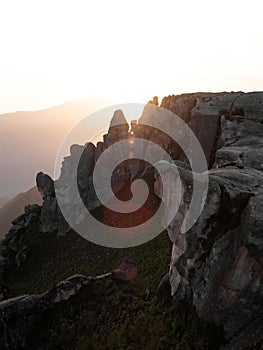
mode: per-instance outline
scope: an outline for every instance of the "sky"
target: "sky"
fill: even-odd
[[[262,5],[260,0],[241,1],[232,0],[210,1],[206,0],[192,1],[164,0],[160,1],[76,0],[47,0],[43,1],[31,0],[1,0],[0,8],[0,113],[11,112],[18,110],[34,110],[46,108],[76,98],[94,96],[101,98],[110,98],[115,103],[137,102],[145,103],[154,95],[161,97],[171,94],[199,91],[229,91],[236,90],[251,91],[263,89],[263,44]]]

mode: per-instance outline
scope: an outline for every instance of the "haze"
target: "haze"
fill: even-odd
[[[86,99],[75,100],[68,103],[45,110],[33,112],[19,112],[0,116],[0,158],[1,162],[0,171],[0,198],[12,197],[22,191],[27,190],[35,185],[35,176],[40,171],[46,172],[53,177],[54,171],[54,165],[57,153],[61,143],[66,135],[77,122],[91,113],[110,104],[110,100],[97,100],[90,98]]]
[[[207,0],[193,1],[102,1],[59,1],[8,0],[0,3],[0,41],[1,45],[0,66],[0,114],[19,110],[26,111],[42,110],[84,96],[86,102],[81,106],[67,104],[61,109],[33,114],[28,112],[11,115],[0,115],[0,197],[11,196],[34,185],[36,172],[44,171],[52,175],[55,155],[64,136],[75,123],[89,113],[113,103],[146,103],[153,95],[159,95],[159,100],[166,95],[186,92],[203,91],[241,90],[245,91],[262,90],[263,82],[263,34],[261,2],[256,0],[247,1],[225,0],[211,2]],[[91,96],[96,96],[96,104]]]
[[[154,95],[161,97],[173,93],[200,91],[242,90],[249,91],[262,89],[263,75],[263,48],[262,3],[258,0],[245,1],[225,0],[211,2],[207,0],[193,1],[117,1],[86,1],[59,1],[10,0],[1,2],[0,7],[1,18],[0,23],[1,48],[0,63],[0,113],[18,110],[31,110],[42,109],[84,96],[97,96],[117,99],[117,103],[134,102],[144,102]]]

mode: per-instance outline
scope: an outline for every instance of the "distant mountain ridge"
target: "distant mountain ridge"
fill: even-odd
[[[84,98],[82,99],[74,100],[67,103],[46,109],[32,112],[28,111],[22,111],[0,115],[0,197],[7,197],[11,198],[21,192],[34,186],[36,173],[42,169],[49,174],[53,174],[53,167],[57,152],[61,142],[70,129],[79,121],[84,117],[95,111],[113,103],[106,100],[91,98]]]

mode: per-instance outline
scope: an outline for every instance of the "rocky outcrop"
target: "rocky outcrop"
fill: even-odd
[[[161,106],[169,110],[179,116],[187,123],[191,120],[191,111],[193,110],[197,103],[199,94],[195,93],[191,94],[173,95],[171,95],[164,97],[162,101]]]
[[[211,167],[220,159],[224,159],[228,162],[238,162],[241,151],[238,147],[243,147],[242,151],[246,153],[242,156],[246,159],[246,154],[254,150],[254,154],[259,158],[258,163],[260,163],[262,158],[258,157],[262,146],[260,139],[262,132],[261,126],[262,122],[262,106],[263,92],[246,93],[238,92],[232,93],[219,93],[221,94],[203,93],[187,94],[175,96],[169,96],[163,99],[161,106],[170,110],[181,117],[184,121],[188,123],[201,144],[207,159],[208,166]],[[222,145],[231,146],[234,148],[228,150],[227,155]],[[246,130],[249,132],[245,135]],[[245,150],[244,146],[248,147]]]
[[[40,205],[42,204],[42,200],[39,192],[35,186],[27,191],[19,194],[10,200],[1,207],[0,208],[0,240],[4,238],[4,236],[12,226],[12,221],[17,217],[23,214],[25,206],[34,203]]]
[[[41,209],[40,222],[40,228],[42,232],[51,233],[57,233],[58,235],[65,234],[71,229],[64,219],[58,207],[55,192],[54,186],[54,182],[49,175],[44,174],[41,172],[38,173],[36,178],[37,186],[42,197],[43,201],[43,205]]]
[[[59,283],[46,293],[39,295],[24,295],[7,300],[0,303],[0,332],[1,330],[0,345],[1,349],[57,348],[60,336],[65,339],[65,333],[72,333],[73,340],[76,333],[75,329],[87,329],[87,334],[91,334],[94,327],[96,318],[101,317],[107,306],[102,297],[99,299],[94,290],[94,284],[100,278],[92,277],[87,277],[83,275],[76,275]],[[103,317],[106,325],[108,316]],[[77,307],[78,303],[81,308]]]
[[[101,208],[101,204],[96,195],[94,190],[92,177],[95,164],[98,159],[104,151],[111,145],[118,141],[139,135],[143,138],[143,130],[138,126],[137,122],[133,124],[133,136],[129,132],[129,126],[121,110],[117,110],[114,114],[110,123],[108,134],[104,135],[104,142],[98,142],[95,147],[91,142],[84,145],[72,145],[70,149],[70,155],[64,158],[61,169],[60,177],[56,181],[56,190],[59,194],[65,208],[69,207],[69,216],[74,205],[74,213],[71,214],[81,222],[84,216],[83,209],[79,204],[78,199],[74,191],[73,178],[73,173],[77,167],[78,188],[81,198],[88,210],[95,211]],[[11,272],[15,272],[26,258],[27,253],[30,249],[30,242],[25,243],[29,229],[59,236],[64,236],[72,229],[64,218],[58,205],[55,190],[55,185],[53,179],[48,175],[41,172],[37,174],[36,180],[37,188],[42,197],[43,203],[42,207],[38,206],[29,206],[25,208],[25,212],[12,223],[13,225],[7,234],[0,247],[0,291],[5,289],[5,276]],[[145,164],[139,160],[131,160],[123,165],[118,166],[114,172],[112,178],[113,192],[117,193],[121,191],[123,187],[127,187],[131,181],[139,177],[146,176],[149,169]],[[109,220],[109,214],[107,214],[107,220]],[[4,292],[0,298],[4,298]]]
[[[6,301],[0,302],[0,348],[3,349],[52,349],[61,347],[70,349],[73,342],[74,348],[77,343],[76,335],[82,336],[85,328],[86,337],[92,338],[92,333],[96,330],[102,332],[109,331],[118,315],[112,313],[116,306],[113,299],[118,299],[118,290],[116,283],[124,283],[124,281],[129,281],[135,278],[137,273],[137,268],[125,259],[118,267],[109,272],[97,276],[74,275],[56,284],[48,291],[44,293],[36,295],[24,295],[12,298]],[[68,333],[72,334],[72,339],[66,338]]]
[[[16,272],[20,268],[21,264],[25,261],[28,248],[29,248],[30,242],[27,241],[27,234],[32,231],[40,229],[40,219],[41,207],[36,204],[34,205],[29,205],[25,207],[25,213],[21,215],[12,221],[13,226],[6,235],[0,246],[0,300],[4,299],[7,288],[5,281],[8,276]]]
[[[262,248],[263,244],[262,229],[263,218],[262,214],[263,196],[263,173],[255,169],[231,167],[209,171],[209,190],[205,206],[196,224],[187,233],[182,234],[180,230],[184,215],[188,208],[192,185],[190,177],[185,175],[186,170],[180,171],[180,177],[183,181],[184,197],[176,217],[168,228],[168,234],[173,243],[170,272],[170,279],[172,294],[176,299],[187,300],[194,305],[200,317],[224,327],[226,338],[229,342],[227,349],[240,349],[261,340],[263,325],[262,313],[263,299],[262,287],[263,279],[263,259]],[[174,188],[172,183],[169,188]]]
[[[122,111],[123,110],[116,110],[111,120],[110,125],[108,132],[107,139],[108,141],[112,141],[109,143],[113,143],[119,140],[124,138],[124,139],[128,137],[129,125]]]
[[[102,206],[93,190],[92,175],[95,164],[102,153],[113,144],[120,140],[136,137],[157,142],[175,161],[162,164],[168,174],[177,165],[183,188],[183,198],[176,216],[168,227],[168,233],[173,245],[169,276],[170,288],[165,279],[159,288],[160,293],[166,294],[170,289],[174,298],[187,301],[194,306],[200,317],[223,327],[226,340],[225,349],[239,350],[261,344],[263,331],[263,294],[262,290],[263,280],[262,260],[263,240],[262,224],[263,194],[263,93],[198,93],[164,97],[160,108],[157,99],[153,99],[146,107],[138,123],[133,121],[129,132],[129,126],[122,112],[117,110],[114,115],[107,135],[95,146],[89,143],[83,146],[72,145],[69,156],[64,159],[60,177],[57,181],[57,190],[64,194],[65,200],[75,204],[76,216],[81,220],[82,215],[71,189],[70,183],[63,179],[69,179],[79,157],[81,155],[78,171],[78,185],[83,200],[89,210],[96,210]],[[14,268],[18,268],[26,257],[27,245],[25,241],[27,230],[38,229],[48,234],[65,235],[71,228],[65,221],[58,207],[54,189],[54,181],[47,175],[39,173],[37,177],[37,184],[43,199],[43,208],[31,206],[26,209],[26,213],[17,219],[0,247],[1,273],[3,281],[6,273]],[[188,232],[182,233],[181,226],[191,201],[193,186],[193,174],[182,151],[169,136],[157,129],[147,126],[147,118],[158,118],[164,109],[168,109],[177,114],[190,126],[203,148],[208,165],[209,188],[204,208],[197,222]],[[127,184],[140,176],[152,180],[152,167],[137,160],[131,160],[127,165],[118,167],[113,175],[112,182],[116,194]],[[54,290],[47,294],[35,297],[24,297],[19,300],[7,301],[1,306],[19,313],[20,306],[28,311],[29,315],[37,311],[32,305],[48,307],[60,295],[71,295],[71,292],[55,293],[55,299],[49,297],[54,294]],[[158,173],[154,186],[156,194],[161,197],[162,187]],[[174,182],[169,185],[171,197],[176,194],[176,187]],[[4,332],[8,332],[7,326],[3,325]],[[79,285],[85,285],[84,279]],[[33,315],[32,324],[36,321]],[[193,146],[189,139],[189,147]]]
[[[242,166],[250,167],[259,170],[263,170],[263,141],[262,137],[263,133],[263,93],[254,93],[252,94],[242,94],[238,96],[233,104],[231,111],[228,114],[222,115],[221,122],[221,131],[215,156],[215,163],[219,166],[225,166],[232,163]]]
[[[194,305],[200,317],[224,327],[227,343],[224,349],[243,349],[261,343],[263,331],[263,294],[262,290],[263,280],[263,233],[262,229],[263,219],[262,211],[263,199],[262,144],[263,128],[262,124],[263,110],[263,93],[237,93],[206,96],[197,94],[198,101],[191,111],[189,123],[205,149],[210,151],[205,155],[214,168],[209,170],[209,188],[205,206],[196,224],[185,234],[181,234],[181,226],[191,200],[192,188],[191,171],[184,168],[177,162],[181,180],[183,184],[184,196],[177,215],[167,229],[173,244],[170,272],[170,279],[172,294],[176,299],[184,299]],[[206,134],[209,122],[213,124],[213,132]],[[174,164],[167,164],[166,170],[171,172]],[[177,191],[173,183],[168,187]],[[159,186],[157,181],[156,190],[159,194]]]
[[[152,100],[148,101],[148,104],[152,104],[158,106],[159,105],[158,98],[157,96],[154,96]]]

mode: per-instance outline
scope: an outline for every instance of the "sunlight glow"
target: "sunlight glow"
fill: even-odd
[[[162,96],[173,93],[210,90],[253,90],[262,89],[263,75],[262,63],[263,59],[263,31],[261,15],[261,1],[253,0],[249,2],[220,0],[211,6],[211,1],[206,0],[194,1],[138,1],[126,2],[118,0],[108,1],[52,1],[38,2],[31,0],[11,0],[1,2],[0,8],[1,18],[0,25],[1,45],[0,68],[0,113],[4,111],[25,108],[35,109],[49,106],[79,97],[94,95],[117,99],[117,103],[134,102],[145,102],[154,95]]]

